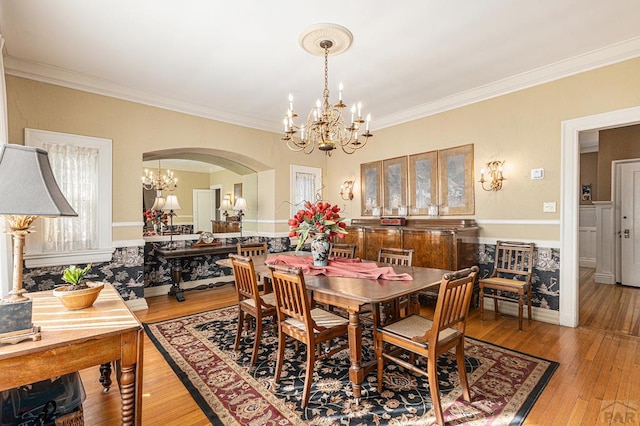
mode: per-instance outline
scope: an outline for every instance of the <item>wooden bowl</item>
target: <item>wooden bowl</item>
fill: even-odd
[[[74,286],[68,285],[59,287],[53,290],[53,295],[59,298],[60,301],[64,307],[70,310],[75,310],[87,308],[93,305],[104,285],[102,282],[87,282],[88,288],[73,290],[68,290],[68,288]]]

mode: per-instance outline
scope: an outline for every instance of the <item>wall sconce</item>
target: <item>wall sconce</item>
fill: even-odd
[[[344,181],[344,182],[341,186],[340,194],[343,200],[352,200],[354,196],[353,191],[354,180],[349,180],[348,181]]]
[[[485,191],[497,191],[502,189],[502,183],[505,179],[503,176],[503,166],[505,161],[491,161],[486,164],[486,168],[481,168],[481,178],[479,181]],[[485,182],[489,182],[489,188],[485,188]],[[485,175],[488,177],[485,180]]]

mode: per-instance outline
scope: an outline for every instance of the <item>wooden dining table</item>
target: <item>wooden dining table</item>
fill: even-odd
[[[410,280],[397,280],[350,278],[337,276],[315,275],[304,275],[307,289],[313,292],[313,300],[317,303],[325,304],[340,308],[347,312],[349,317],[348,336],[349,351],[351,366],[349,372],[349,377],[352,384],[354,397],[357,404],[361,397],[362,383],[366,374],[375,368],[375,362],[365,366],[362,365],[362,327],[360,319],[360,311],[369,304],[372,308],[374,326],[379,323],[379,307],[381,303],[397,299],[403,296],[410,296],[409,313],[419,313],[418,291],[439,285],[444,274],[451,271],[420,267],[409,267],[392,265],[395,274],[408,274],[414,279]],[[268,257],[279,256],[287,253],[271,253],[271,254],[252,257],[256,273],[263,278],[268,277],[270,273],[267,264]],[[218,261],[221,265],[231,267],[231,259],[225,259]]]

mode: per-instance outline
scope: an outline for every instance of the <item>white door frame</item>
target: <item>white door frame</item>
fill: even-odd
[[[631,108],[563,121],[561,127],[561,225],[560,229],[561,239],[560,299],[559,304],[559,320],[561,325],[572,327],[577,327],[579,323],[578,313],[579,289],[578,258],[578,248],[579,174],[579,132],[584,131],[617,127],[640,123],[640,107]]]

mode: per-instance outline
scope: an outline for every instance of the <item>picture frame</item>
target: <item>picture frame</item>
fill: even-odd
[[[439,197],[439,214],[444,216],[449,215],[469,215],[475,213],[475,207],[474,184],[473,178],[474,174],[473,169],[474,162],[473,153],[473,144],[465,145],[438,151],[438,175],[439,187],[438,191]]]
[[[385,216],[399,214],[399,208],[406,208],[407,204],[407,156],[388,159],[383,160],[383,210],[382,214]]]
[[[382,204],[381,190],[382,184],[381,178],[382,176],[382,161],[374,161],[376,162],[363,163],[360,165],[361,173],[361,216],[373,216],[373,212],[374,208],[379,208]]]
[[[409,203],[409,215],[425,215],[430,214],[429,207],[438,204],[438,169],[437,164],[438,154],[437,150],[428,152],[411,155],[408,158],[409,182],[408,181]]]
[[[233,204],[234,206],[238,198],[243,196],[243,184],[241,183],[235,183],[234,186],[233,194],[234,194]]]

